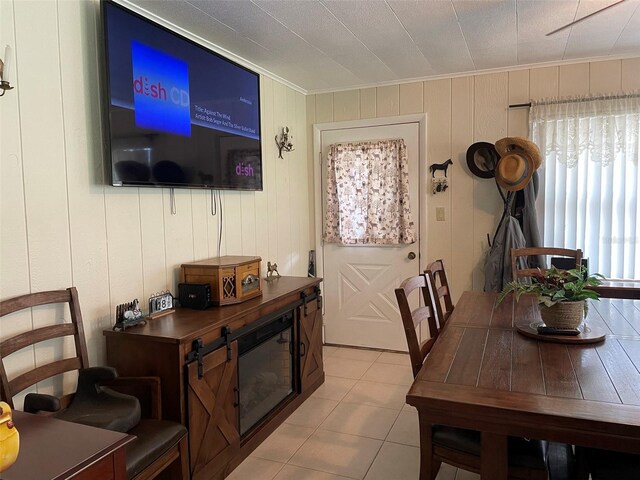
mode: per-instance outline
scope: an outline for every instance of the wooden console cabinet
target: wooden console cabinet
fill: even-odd
[[[322,351],[322,327],[321,298],[318,285],[321,279],[300,277],[281,277],[263,283],[263,295],[240,304],[198,310],[178,309],[173,313],[148,321],[146,325],[135,327],[119,332],[105,331],[108,365],[115,367],[122,376],[157,376],[161,377],[163,418],[182,422],[189,430],[190,464],[192,479],[223,479],[271,433],[316,389],[324,382]],[[293,314],[293,351],[294,391],[259,423],[241,437],[239,428],[238,338],[280,316]]]

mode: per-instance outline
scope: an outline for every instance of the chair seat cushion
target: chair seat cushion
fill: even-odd
[[[508,437],[508,444],[509,466],[545,470],[546,470],[546,443],[538,440],[529,440],[518,437]],[[471,430],[437,425],[433,427],[433,443],[439,446],[460,451],[469,454],[476,456],[480,456],[480,432]]]
[[[138,438],[126,446],[126,465],[128,478],[132,478],[141,472],[161,455],[177,443],[187,432],[186,428],[182,425],[175,422],[160,420],[152,420],[142,419],[139,424],[128,432]]]
[[[586,451],[586,456],[591,473],[592,480],[638,480],[640,477],[640,455],[629,454],[620,452],[587,448]]]
[[[126,433],[140,421],[141,411],[138,398],[120,393],[104,388],[89,397],[76,395],[68,408],[56,415],[57,418],[75,423],[79,423],[109,430]]]

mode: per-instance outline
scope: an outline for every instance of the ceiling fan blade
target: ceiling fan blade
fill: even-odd
[[[547,37],[551,35],[567,28],[588,18],[606,10],[623,2],[627,0],[618,0],[618,1],[589,14],[583,17],[573,21],[553,31],[546,34]]]

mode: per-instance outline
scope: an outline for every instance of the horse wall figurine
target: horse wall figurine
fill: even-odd
[[[452,160],[448,158],[448,160],[442,163],[438,164],[432,164],[429,168],[433,179],[436,170],[440,170],[445,172],[444,173],[445,177],[447,177],[447,170],[449,166],[453,164]]]

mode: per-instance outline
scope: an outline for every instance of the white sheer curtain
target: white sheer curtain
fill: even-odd
[[[627,95],[594,99],[580,98],[564,100],[547,100],[532,104],[530,115],[530,137],[540,148],[545,158],[543,169],[544,181],[543,237],[545,246],[581,248],[589,259],[589,271],[601,273],[609,278],[640,279],[640,198],[639,194],[640,176],[639,163],[640,141],[640,95]]]

